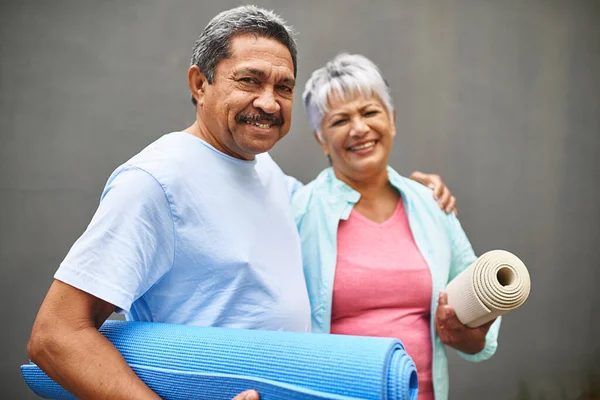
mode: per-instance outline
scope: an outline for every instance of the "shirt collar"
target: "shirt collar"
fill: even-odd
[[[353,204],[357,203],[360,198],[360,193],[352,188],[344,182],[340,180],[336,177],[332,167],[329,167],[322,172],[319,176],[318,179],[322,180],[326,183],[326,187],[330,190],[328,192],[332,199],[342,199],[349,203]]]
[[[347,184],[336,177],[332,167],[330,167],[321,172],[318,179],[323,181],[329,189],[329,194],[335,198],[342,198],[348,202],[353,204],[357,203],[360,198],[360,193],[352,188]],[[406,190],[406,185],[405,178],[400,175],[392,168],[389,166],[387,167],[388,173],[388,178],[393,187],[395,187],[400,193],[404,193]]]

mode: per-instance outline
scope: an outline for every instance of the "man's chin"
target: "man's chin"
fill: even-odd
[[[273,144],[261,143],[244,143],[242,144],[238,144],[238,151],[242,157],[248,159],[252,159],[256,156],[260,154],[268,152],[274,147],[274,142]]]
[[[239,146],[245,150],[249,154],[255,155],[267,152],[271,150],[279,140],[281,138],[278,136],[266,136],[262,137],[243,138],[246,139],[242,141],[238,141]]]

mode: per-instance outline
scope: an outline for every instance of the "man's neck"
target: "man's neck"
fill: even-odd
[[[217,140],[214,135],[210,134],[210,132],[207,127],[203,124],[198,116],[193,125],[192,125],[182,131],[197,137],[201,139],[213,147],[217,150],[225,154],[238,159],[245,160],[249,161],[254,159],[254,157],[244,156],[238,154],[230,150],[224,145]]]

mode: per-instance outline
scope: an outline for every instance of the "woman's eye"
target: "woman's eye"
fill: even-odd
[[[380,112],[376,110],[370,110],[372,111],[368,111],[363,115],[368,116],[374,116],[378,114]]]
[[[343,124],[343,123],[347,121],[346,119],[339,119],[341,120],[337,120],[332,123],[331,126],[339,126]]]

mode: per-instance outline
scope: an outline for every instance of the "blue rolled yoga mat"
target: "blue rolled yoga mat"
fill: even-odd
[[[154,323],[115,321],[106,321],[100,330],[116,347],[139,377],[163,399],[185,400],[194,399],[228,400],[246,389],[256,389],[264,400],[328,399],[335,400],[368,399],[387,400],[412,400],[417,398],[417,378],[415,365],[398,340],[382,338],[200,327]],[[74,397],[49,378],[34,364],[21,366],[22,374],[30,388],[39,396],[49,399],[74,399]]]

